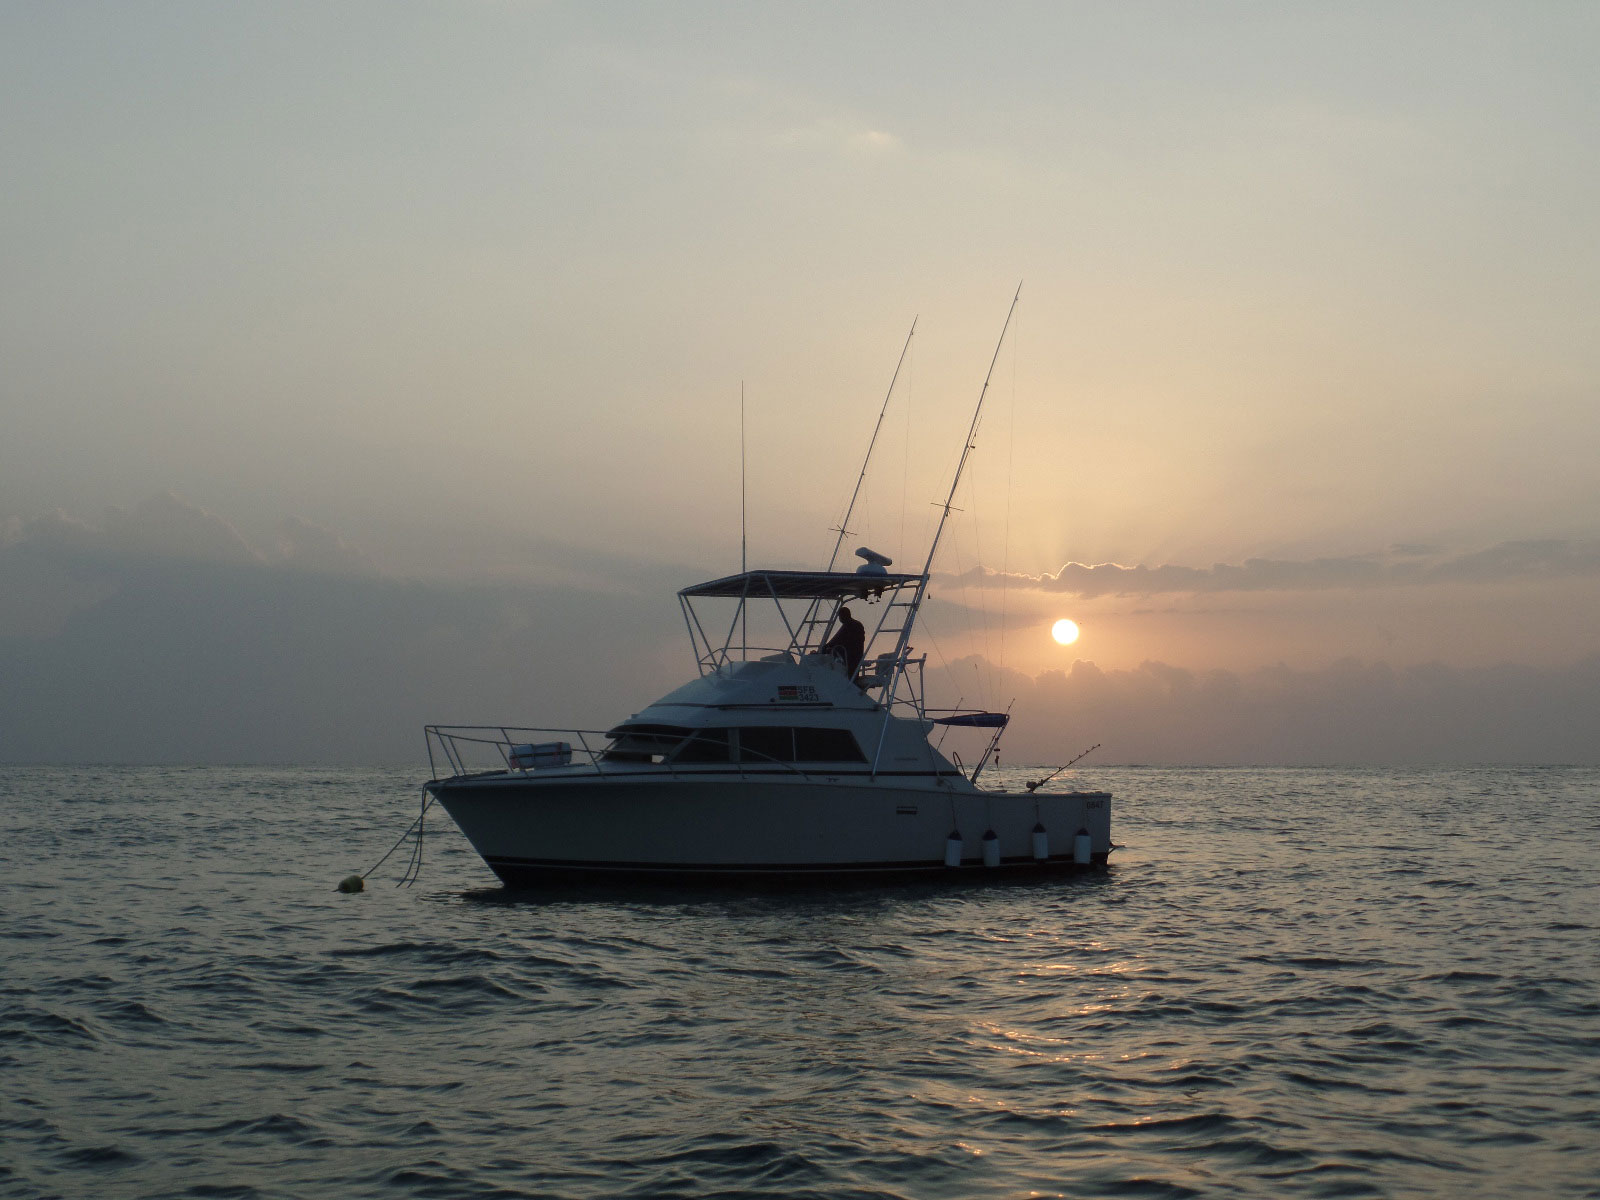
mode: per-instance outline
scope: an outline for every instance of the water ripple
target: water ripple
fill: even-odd
[[[1081,780],[1116,791],[1119,853],[1112,870],[1067,882],[750,895],[626,889],[531,898],[501,891],[453,829],[432,832],[421,885],[340,897],[331,887],[415,816],[414,780],[404,773],[290,768],[0,771],[0,1194],[233,1197],[335,1194],[352,1197],[899,1197],[1600,1195],[1600,965],[1590,953],[1600,771],[1106,771]],[[1519,858],[1505,858],[1505,829],[1517,829]]]

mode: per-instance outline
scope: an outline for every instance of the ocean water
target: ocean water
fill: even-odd
[[[356,896],[335,893],[338,879],[369,867],[416,815],[421,771],[239,768],[0,768],[0,1195],[11,1197],[1084,1197],[1600,1196],[1600,771],[1580,769],[1370,770],[1087,770],[1077,782],[1114,790],[1117,852],[1108,871],[1044,883],[806,891],[517,895],[503,891],[442,814],[430,824],[420,882],[395,889],[404,849]]]

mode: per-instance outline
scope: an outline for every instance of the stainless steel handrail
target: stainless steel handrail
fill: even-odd
[[[536,727],[425,725],[425,731],[431,775],[436,780],[439,775],[435,753],[435,745],[455,778],[474,773],[458,743],[492,747],[498,751],[505,771],[528,770],[511,766],[511,746],[542,740],[552,735],[576,738],[580,744],[573,749],[575,754],[581,751],[588,762],[572,764],[592,766],[599,775],[607,774],[603,750],[594,750],[587,737],[605,738],[609,735],[603,731]],[[670,776],[707,773],[742,774],[752,765],[744,756],[754,756],[762,766],[773,765],[797,775],[829,774],[827,770],[805,768],[796,763],[740,747],[741,759],[697,764],[679,763],[670,759],[649,765],[666,770]],[[693,740],[725,746],[729,744],[710,738],[696,738],[692,736],[683,740],[675,750]],[[531,738],[513,735],[537,735]]]

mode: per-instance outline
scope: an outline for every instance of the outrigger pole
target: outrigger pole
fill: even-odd
[[[967,461],[975,446],[976,433],[994,369],[1005,340],[1014,311],[1020,298],[1021,281],[1018,287],[1008,312],[977,402],[963,449],[957,465],[949,494],[942,508],[941,518],[931,544],[921,578],[911,602],[911,608],[896,650],[896,658],[903,656],[915,617],[924,598],[931,576],[931,568]]]
[[[928,555],[896,644],[894,655],[894,670],[883,700],[884,716],[877,749],[873,757],[872,776],[876,775],[899,682],[906,672],[905,658],[908,652],[909,638],[929,584],[932,565],[967,461],[975,445],[976,434],[988,389],[1016,307],[1019,301],[1022,282],[1020,281],[1009,308],[976,404],[967,435]]]

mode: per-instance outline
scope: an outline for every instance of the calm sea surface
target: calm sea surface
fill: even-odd
[[[308,769],[0,769],[0,1196],[441,1197],[1600,1196],[1600,772],[1592,770],[1091,770],[1078,780],[1115,791],[1113,867],[1101,874],[1044,884],[777,893],[619,893],[533,898],[506,893],[436,808],[418,886],[395,890],[403,850],[354,897],[334,892],[340,877],[367,869],[415,816],[421,772]]]

